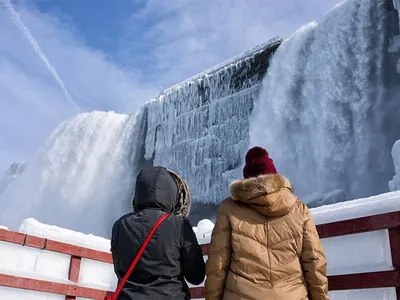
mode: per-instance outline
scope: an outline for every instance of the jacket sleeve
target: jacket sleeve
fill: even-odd
[[[185,217],[184,219],[182,229],[182,248],[181,255],[183,270],[183,274],[186,280],[193,285],[197,285],[201,284],[204,280],[205,276],[205,264],[201,248],[189,222]]]
[[[116,221],[113,226],[112,229],[111,242],[111,246],[110,251],[113,253],[115,250],[117,246],[118,237],[119,225],[119,221]]]
[[[307,207],[305,207],[306,211],[305,212],[306,216],[303,226],[303,243],[301,257],[301,262],[305,278],[307,283],[309,296],[310,300],[329,300],[328,294],[327,263],[324,251],[315,226],[310,213]]]
[[[231,256],[231,227],[228,215],[228,203],[225,201],[220,205],[212,235],[211,242],[208,249],[208,259],[206,265],[206,273],[207,277],[205,285],[205,300],[222,300],[225,288],[226,279],[230,264]]]
[[[112,256],[113,261],[114,271],[118,279],[119,280],[120,280],[120,276],[118,271],[117,270],[116,265],[116,261],[115,252],[118,245],[119,223],[120,224],[119,220],[115,222],[112,229],[111,244],[111,249],[110,249]]]

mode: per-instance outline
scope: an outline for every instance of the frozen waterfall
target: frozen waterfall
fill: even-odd
[[[276,163],[278,170],[291,178],[298,193],[302,196],[315,192],[325,193],[337,189],[344,189],[348,197],[360,197],[387,191],[387,182],[394,172],[389,150],[398,136],[400,108],[398,80],[395,89],[397,93],[394,98],[393,88],[389,86],[396,66],[390,62],[387,52],[391,38],[398,28],[393,27],[395,15],[388,11],[388,1],[364,0],[349,0],[330,11],[320,23],[311,23],[298,30],[292,37],[281,44],[274,56],[263,84],[263,88],[258,102],[256,102],[250,129],[250,140],[252,145],[261,145],[267,148]]]
[[[144,165],[161,165],[175,170],[189,182],[193,198],[195,219],[212,218],[218,203],[228,195],[228,183],[241,175],[242,163],[249,144],[264,146],[271,154],[279,171],[290,178],[297,194],[317,204],[367,196],[388,190],[388,181],[393,178],[394,170],[391,154],[393,143],[400,138],[400,75],[396,71],[396,65],[400,59],[400,49],[397,44],[400,35],[399,18],[395,6],[385,0],[348,0],[330,11],[320,23],[313,22],[301,28],[290,38],[281,44],[280,38],[259,46],[162,92],[134,116],[97,112],[83,114],[60,124],[33,162],[28,162],[28,168],[0,195],[0,222],[14,229],[25,217],[33,217],[42,222],[108,237],[113,221],[128,210],[135,176]]]
[[[137,116],[122,115],[111,112],[93,112],[80,115],[59,125],[45,145],[39,152],[35,161],[29,164],[25,172],[5,192],[0,199],[2,209],[0,213],[0,223],[6,224],[13,229],[20,224],[24,218],[33,217],[43,222],[104,236],[109,236],[112,224],[118,217],[130,210],[129,200],[131,195],[139,159],[143,151],[143,146],[141,142],[143,133],[142,119],[144,114]]]

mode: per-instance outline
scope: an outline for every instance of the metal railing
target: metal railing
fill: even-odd
[[[318,225],[317,228],[320,238],[327,238],[354,234],[382,230],[388,230],[389,236],[393,270],[329,276],[329,290],[342,290],[375,288],[392,287],[396,288],[397,299],[400,300],[400,211],[395,212],[342,221]],[[103,300],[106,295],[111,295],[113,292],[79,286],[78,283],[81,266],[81,259],[84,258],[108,263],[112,264],[112,258],[110,253],[99,251],[33,236],[6,230],[0,230],[0,241],[66,254],[71,256],[69,274],[68,279],[75,284],[71,284],[59,283],[36,279],[27,278],[6,274],[0,274],[0,286],[50,293],[61,295],[65,295],[65,299],[70,300],[80,297],[94,299]],[[204,287],[193,287],[191,293],[193,298],[204,298]],[[208,245],[202,245],[203,254],[207,255]]]

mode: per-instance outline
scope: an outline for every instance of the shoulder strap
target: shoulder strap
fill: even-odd
[[[115,292],[112,297],[109,297],[105,299],[107,300],[116,300],[120,293],[127,280],[131,274],[133,270],[143,253],[155,232],[160,225],[169,215],[170,214],[166,213],[157,221],[153,227],[142,245],[134,259],[130,267],[118,286],[116,291]]]

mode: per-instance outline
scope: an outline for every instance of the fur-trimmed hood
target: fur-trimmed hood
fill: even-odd
[[[142,170],[139,174],[136,181],[135,194],[131,202],[132,210],[137,211],[147,208],[159,208],[171,214],[184,217],[188,217],[191,209],[191,198],[189,189],[185,180],[175,172],[162,167],[151,167]]]
[[[238,180],[233,182],[230,186],[230,192],[233,200],[240,201],[251,205],[255,209],[261,213],[268,216],[282,216],[288,213],[295,203],[297,198],[294,194],[293,188],[289,180],[281,174],[269,174],[267,175],[263,175],[253,178]]]
[[[188,217],[190,213],[191,207],[191,197],[189,188],[186,182],[180,175],[173,171],[168,169],[168,171],[174,179],[178,187],[178,200],[177,205],[175,208],[174,214],[179,216]]]

